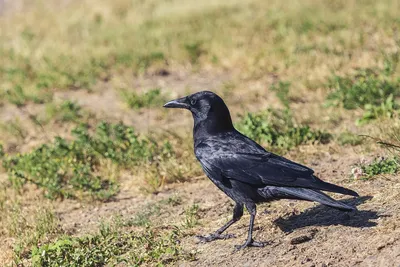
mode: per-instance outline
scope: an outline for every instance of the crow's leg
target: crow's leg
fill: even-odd
[[[233,224],[239,220],[242,217],[243,213],[243,204],[236,203],[233,213],[233,218],[215,232],[207,236],[196,236],[203,242],[208,242],[219,239],[223,239],[234,238],[235,236],[231,234],[222,235],[222,233],[226,230]]]
[[[256,214],[256,205],[253,203],[246,203],[246,207],[250,214],[250,221],[249,225],[248,236],[246,242],[242,245],[236,245],[235,248],[239,250],[249,246],[258,247],[263,247],[267,244],[262,242],[257,242],[252,239],[252,235],[254,223],[254,221]]]

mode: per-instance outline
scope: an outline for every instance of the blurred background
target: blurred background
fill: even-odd
[[[264,264],[266,254],[272,266],[295,266],[302,263],[351,266],[359,263],[388,266],[400,260],[394,249],[400,245],[399,210],[400,185],[398,181],[400,133],[399,113],[400,107],[400,0],[373,1],[333,1],[311,0],[300,1],[142,0],[25,0],[0,0],[0,155],[2,163],[0,170],[0,238],[0,264],[44,266],[51,263],[60,266],[73,263],[78,266],[129,265],[228,265],[227,252],[237,240],[201,245],[196,244],[193,235],[213,231],[215,226],[229,220],[232,204],[204,176],[193,154],[191,114],[184,111],[162,109],[163,102],[201,90],[211,90],[223,97],[239,130],[272,151],[312,167],[321,178],[353,189],[365,196],[375,196],[352,204],[359,205],[360,213],[344,219],[334,211],[315,208],[309,203],[287,202],[266,204],[258,210],[270,210],[260,215],[258,239],[281,240],[263,250],[264,255],[246,252],[229,257],[236,263]],[[319,232],[300,248],[288,249],[296,225],[305,231]],[[299,213],[316,211],[320,220],[308,221]],[[239,236],[244,234],[247,216],[242,224],[232,230]]]

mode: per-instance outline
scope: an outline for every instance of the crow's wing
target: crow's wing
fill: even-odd
[[[216,140],[206,140],[196,146],[195,150],[196,156],[201,163],[203,167],[207,172],[220,173],[223,177],[236,180],[259,187],[269,185],[291,187],[299,187],[323,190],[353,195],[357,193],[350,190],[331,184],[324,182],[313,175],[314,171],[309,168],[269,152],[257,150],[253,148],[248,148],[253,153],[247,153],[242,149],[236,149],[240,147],[244,148],[244,146],[237,146],[237,142],[233,145],[228,142],[220,142]],[[235,149],[240,151],[232,151]],[[252,145],[246,142],[248,145]]]

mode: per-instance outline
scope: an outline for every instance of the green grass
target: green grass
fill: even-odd
[[[337,136],[337,140],[340,145],[350,145],[354,146],[359,145],[363,143],[363,138],[360,136],[350,132],[346,131],[341,133]]]
[[[296,125],[289,111],[290,110],[275,110],[269,109],[269,110],[255,114],[251,113],[247,113],[236,126],[238,130],[255,141],[260,142],[266,145],[271,149],[277,151],[285,151],[302,144],[326,143],[330,141],[332,137],[330,134],[319,130],[312,130],[308,125]]]
[[[200,223],[198,221],[199,217],[198,213],[199,209],[199,205],[198,204],[194,204],[191,206],[184,210],[186,211],[185,212],[184,227],[187,228],[192,228]]]
[[[165,103],[167,98],[163,95],[162,94],[160,89],[156,88],[142,94],[138,94],[138,93],[125,90],[122,91],[122,96],[124,100],[130,108],[135,109],[139,109],[145,107],[154,107],[161,106]]]
[[[15,242],[13,246],[14,258],[14,263],[22,263],[23,259],[29,254],[29,251],[32,246],[36,246],[42,242],[62,233],[62,231],[59,225],[59,220],[52,210],[47,207],[39,207],[32,218],[26,216],[22,209],[23,207],[19,205],[13,205],[11,209],[6,214],[6,218],[2,218],[2,223],[6,230],[9,236],[15,236]]]
[[[46,109],[45,121],[50,121],[48,120],[52,119],[58,122],[79,122],[79,121],[83,116],[82,112],[82,108],[75,102],[68,100],[66,100],[58,104],[51,103],[47,104]]]
[[[45,196],[51,199],[62,198],[94,199],[101,200],[108,200],[118,192],[118,170],[123,169],[132,169],[143,178],[143,190],[153,193],[157,191],[165,184],[185,180],[200,173],[199,168],[194,160],[193,155],[188,158],[186,150],[178,153],[166,139],[157,142],[152,139],[139,136],[133,128],[120,123],[112,124],[103,122],[98,124],[93,133],[84,123],[71,131],[74,137],[71,141],[57,136],[52,143],[43,145],[30,152],[14,155],[4,155],[3,160],[3,167],[7,172],[10,180],[15,188],[20,189],[26,183],[34,184],[43,189]],[[174,142],[181,142],[181,140],[174,140]]]
[[[171,264],[179,260],[194,260],[194,254],[184,250],[180,244],[179,240],[182,236],[181,232],[178,228],[174,228],[166,232],[162,232],[156,229],[148,229],[139,232],[135,231],[123,231],[113,225],[103,225],[97,233],[80,237],[62,237],[51,243],[37,247],[32,250],[32,260],[33,266],[98,266],[124,264],[129,266],[148,265],[153,265],[162,266],[166,264]]]
[[[359,108],[365,111],[361,118],[357,120],[357,124],[362,124],[378,118],[386,117],[391,118],[397,113],[400,107],[396,100],[400,97],[400,78],[390,78],[391,72],[384,70],[359,69],[356,74],[343,77],[339,76],[335,76],[331,81],[330,85],[333,89],[327,97],[327,104],[333,106],[342,106],[346,109],[354,109]]]
[[[277,96],[284,106],[284,107],[288,109],[289,107],[290,100],[289,97],[289,92],[291,83],[290,82],[280,81],[278,83],[274,84],[270,87],[271,90],[275,92]]]
[[[386,174],[394,174],[398,172],[400,167],[399,163],[398,158],[382,158],[378,159],[375,159],[372,163],[360,166],[363,172],[363,176],[367,178],[370,178],[377,175]]]
[[[6,156],[3,160],[3,166],[9,174],[9,178],[14,186],[19,188],[26,183],[32,183],[44,189],[45,195],[50,198],[79,197],[83,195],[89,195],[95,199],[106,200],[118,192],[118,183],[108,177],[102,177],[101,166],[104,160],[109,160],[114,164],[123,167],[131,167],[140,162],[150,159],[157,149],[157,145],[147,140],[139,138],[132,127],[119,124],[100,123],[92,135],[86,126],[82,125],[73,130],[74,140],[70,141],[57,136],[53,143],[43,145],[31,152],[12,156]]]
[[[24,13],[23,20],[19,14],[1,17],[0,23],[15,27],[4,27],[0,37],[1,45],[0,87],[4,91],[0,94],[11,102],[21,106],[29,102],[43,103],[51,101],[54,90],[90,89],[97,83],[124,72],[142,73],[155,66],[169,67],[173,64],[224,67],[238,66],[257,76],[268,71],[281,72],[288,69],[298,69],[294,75],[306,83],[311,72],[323,64],[334,68],[334,60],[363,47],[371,34],[366,29],[374,28],[379,34],[377,48],[393,35],[398,18],[394,1],[377,2],[369,1],[357,6],[343,1],[335,3],[319,1],[297,1],[289,5],[285,2],[245,1],[218,2],[214,4],[177,0],[167,4],[162,1],[137,3],[126,0],[120,0],[116,2],[100,1],[95,10],[87,0],[63,6],[61,13],[58,5],[37,0]],[[310,57],[309,51],[316,51]]]

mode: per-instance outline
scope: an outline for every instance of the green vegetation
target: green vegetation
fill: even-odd
[[[51,101],[53,90],[90,89],[98,82],[107,81],[115,75],[124,72],[139,74],[154,66],[170,66],[171,62],[181,65],[192,64],[202,66],[211,64],[216,67],[228,67],[239,66],[256,76],[266,72],[297,68],[297,75],[307,80],[305,72],[312,71],[320,64],[331,65],[338,58],[363,46],[370,35],[366,28],[382,29],[379,37],[390,37],[394,35],[394,28],[398,15],[390,0],[386,4],[367,2],[360,6],[342,2],[336,4],[314,1],[289,5],[285,2],[266,3],[261,1],[218,3],[214,5],[200,4],[194,1],[178,1],[170,5],[161,1],[137,3],[126,0],[115,2],[101,1],[94,10],[90,1],[85,0],[64,6],[61,13],[57,4],[37,1],[29,7],[22,20],[19,15],[3,16],[0,23],[16,27],[4,27],[0,37],[1,45],[0,88],[4,88],[3,96],[10,95],[8,100],[20,106],[31,101],[39,103]],[[376,46],[385,45],[385,38],[378,38]],[[181,9],[175,9],[176,5],[181,5]],[[315,51],[311,56],[306,52]]]
[[[271,90],[275,92],[277,96],[282,103],[286,109],[289,109],[289,105],[290,101],[288,94],[289,96],[289,91],[291,83],[289,82],[279,81],[278,83],[274,84],[270,87]]]
[[[187,179],[188,175],[199,172],[199,168],[194,165],[193,157],[188,158],[186,154],[175,153],[168,141],[158,143],[148,138],[142,138],[137,135],[132,127],[121,124],[111,124],[103,122],[98,124],[93,134],[87,125],[81,125],[75,128],[72,132],[74,139],[70,141],[60,137],[56,137],[53,143],[43,145],[31,152],[10,156],[5,156],[3,160],[3,166],[9,174],[9,178],[15,188],[20,188],[26,183],[32,183],[43,189],[45,196],[52,199],[59,198],[84,198],[89,197],[93,199],[106,200],[110,198],[118,192],[117,174],[119,168],[134,168],[144,176],[144,190],[150,192],[157,191],[163,184]],[[108,160],[111,164],[105,164]],[[111,168],[113,173],[107,168]]]
[[[24,140],[26,138],[27,134],[27,132],[23,124],[19,118],[17,117],[16,119],[10,120],[6,122],[0,122],[0,129],[5,132],[15,137],[20,140]]]
[[[155,203],[157,204],[148,205],[141,210],[143,211],[139,211],[132,219],[128,221],[128,225],[131,226],[148,226],[151,224],[150,217],[154,215],[158,215],[160,214],[160,210],[161,208],[160,203]]]
[[[384,174],[392,174],[396,173],[399,169],[400,167],[399,162],[397,158],[382,158],[374,160],[372,163],[366,165],[362,165],[361,168],[363,172],[363,176],[367,177],[365,178],[370,178],[377,175]]]
[[[360,136],[347,131],[342,133],[337,137],[337,140],[340,145],[350,145],[354,146],[362,144],[363,140],[364,139]]]
[[[2,218],[3,229],[7,231],[9,235],[16,236],[17,238],[13,248],[14,252],[14,262],[21,263],[23,259],[29,252],[29,248],[37,245],[40,241],[48,239],[55,235],[59,234],[62,232],[59,226],[59,221],[55,214],[47,207],[37,208],[35,215],[31,218],[26,217],[20,205],[14,205],[11,210],[8,211],[6,218]]]
[[[147,264],[160,266],[180,260],[194,260],[194,254],[184,251],[180,244],[179,240],[182,236],[181,231],[177,228],[167,232],[154,229],[147,229],[140,232],[130,230],[124,231],[115,225],[105,225],[103,224],[98,233],[81,237],[62,237],[51,243],[34,248],[32,252],[32,262],[34,266],[101,266],[108,265],[113,266],[118,264],[135,265]]]
[[[397,113],[400,107],[396,102],[396,100],[400,95],[400,79],[395,80],[388,76],[388,71],[375,71],[371,69],[361,69],[354,75],[344,77],[336,76],[332,79],[330,85],[334,90],[328,95],[327,100],[328,105],[337,106],[342,106],[346,109],[353,109],[360,108],[364,110],[362,118],[358,119],[356,123],[360,124],[365,123],[380,117],[386,117],[391,118]]]
[[[198,220],[199,216],[198,213],[199,209],[199,205],[198,204],[194,204],[185,210],[185,214],[184,227],[187,228],[192,228],[198,224]]]
[[[131,92],[127,90],[122,90],[122,95],[124,99],[130,108],[137,109],[139,109],[145,107],[149,107],[160,106],[166,101],[166,97],[161,94],[161,90],[157,88],[142,94],[139,94],[135,92]]]
[[[302,144],[313,143],[326,143],[330,141],[331,135],[325,132],[318,130],[313,130],[308,126],[296,125],[292,117],[288,111],[283,111],[268,109],[269,110],[257,114],[247,113],[236,126],[239,131],[256,141],[268,145],[272,150],[285,151]]]
[[[150,159],[157,149],[156,144],[144,139],[140,139],[133,128],[119,124],[112,125],[107,123],[100,123],[97,127],[94,134],[90,134],[88,128],[82,125],[73,130],[74,140],[70,141],[57,136],[53,143],[43,145],[31,152],[7,157],[3,160],[3,166],[7,171],[12,184],[17,188],[28,182],[45,189],[45,195],[50,198],[77,197],[83,194],[88,194],[96,199],[104,200],[113,196],[118,190],[117,182],[107,177],[102,177],[101,168],[101,162],[108,159],[119,166],[125,167],[133,166],[139,162]]]
[[[46,109],[46,122],[50,119],[54,119],[56,121],[63,122],[67,122],[71,121],[74,122],[78,122],[82,117],[82,108],[75,102],[68,100],[67,100],[57,105],[52,103],[47,104]]]

